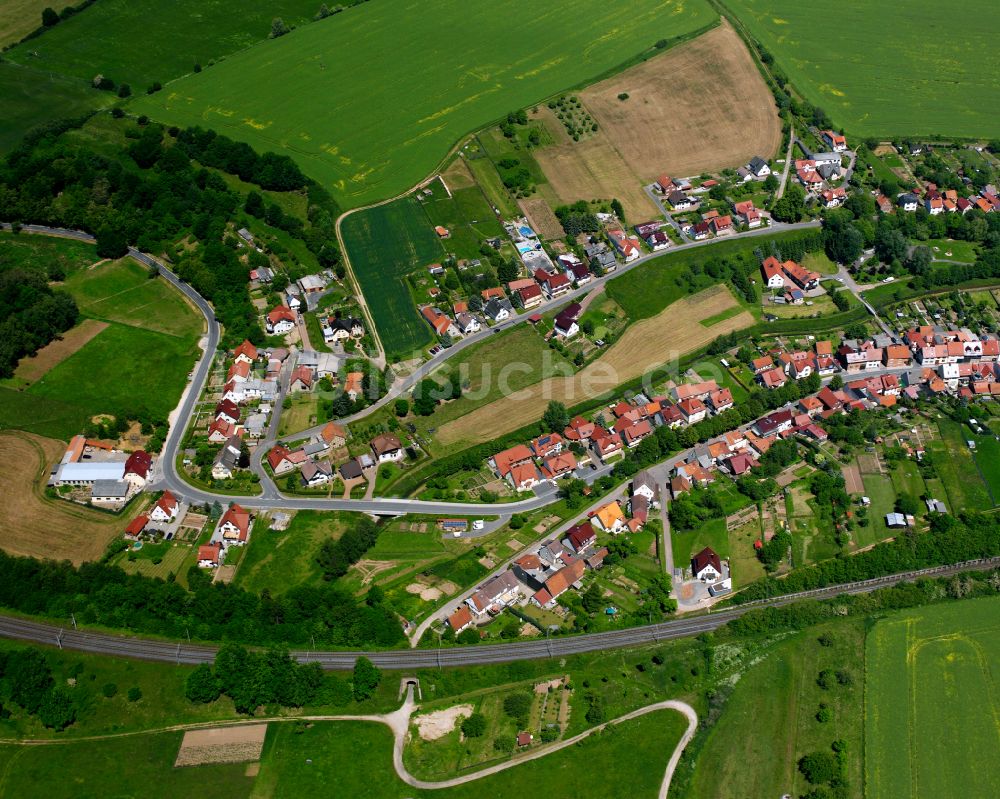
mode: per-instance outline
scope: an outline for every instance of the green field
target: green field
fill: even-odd
[[[175,407],[189,372],[196,359],[196,349],[193,343],[165,334],[118,324],[112,324],[71,356],[57,365],[26,391],[35,396],[68,402],[83,409],[88,416],[144,407],[154,414],[166,417]],[[66,426],[59,437],[78,432],[76,426]]]
[[[3,112],[0,116],[0,152],[8,151],[14,147],[28,130],[53,121],[85,115],[113,100],[113,96],[90,87],[83,81],[20,66],[5,61],[0,63],[0,95],[3,99]]]
[[[984,510],[991,508],[993,504],[973,457],[967,446],[966,441],[974,437],[968,429],[950,420],[945,419],[938,422],[942,438],[928,443],[926,448],[933,453],[935,469],[947,492],[951,509]]]
[[[103,264],[93,269],[78,271],[67,279],[65,287],[75,298],[82,314],[94,318],[159,332],[191,340],[196,339],[204,329],[203,319],[167,281],[159,278],[150,279],[147,269],[127,257],[117,262]]]
[[[797,758],[814,751],[828,750],[834,738],[847,740],[847,797],[863,797],[862,777],[863,677],[859,654],[864,644],[864,623],[858,619],[806,630],[777,646],[760,663],[745,673],[699,751],[688,797],[769,797],[776,799],[784,794],[803,797],[811,788],[796,767]],[[852,673],[854,684],[823,690],[815,682],[820,670],[846,668]],[[826,703],[833,711],[832,721],[820,724],[815,717],[820,702]],[[824,648],[816,639],[825,632],[832,637],[832,645]],[[908,796],[905,791],[893,795]]]
[[[1000,497],[1000,443],[993,436],[976,436],[976,450],[974,459],[987,485],[995,504],[996,498]]]
[[[162,92],[133,102],[134,111],[174,124],[208,126],[258,148],[288,153],[346,206],[358,206],[399,194],[428,175],[462,136],[509,112],[612,71],[649,49],[657,41],[690,34],[711,24],[717,17],[704,0],[634,0],[627,12],[599,0],[550,3],[543,7],[525,0],[479,4],[472,9],[462,0],[428,0],[422,3],[379,0],[298,30],[231,57],[209,69],[166,86]],[[278,16],[276,8],[267,7],[266,17]]]
[[[0,231],[0,270],[16,268],[48,274],[54,263],[68,276],[99,260],[95,253],[95,245],[76,240],[25,234],[15,234]]]
[[[266,39],[270,33],[272,18],[281,17],[289,26],[310,22],[320,5],[314,0],[276,0],[264,6],[228,0],[175,0],[167,4],[151,0],[102,0],[88,9],[5,54],[5,58],[43,70],[78,78],[88,83],[99,72],[118,83],[129,83],[134,93],[143,92],[154,80],[162,83],[192,71],[196,62],[207,68],[212,61]]]
[[[866,645],[865,751],[867,795],[872,799],[903,796],[920,797],[991,795],[1000,781],[1000,761],[996,756],[1000,741],[997,719],[1000,710],[993,671],[1000,654],[999,599],[989,598],[928,607],[883,619],[869,633]]]
[[[48,746],[2,747],[0,757],[10,756],[2,787],[4,796],[33,797],[45,796],[49,799],[113,796],[124,797],[148,796],[153,785],[156,795],[173,797],[188,796],[229,798],[249,796],[254,780],[245,776],[246,764],[209,765],[174,768],[173,764],[183,736],[182,731],[78,743],[70,743]]]
[[[998,132],[995,114],[1000,86],[1000,55],[993,44],[1000,31],[1000,17],[992,0],[980,0],[944,7],[935,0],[874,4],[869,0],[847,0],[836,5],[834,25],[846,34],[831,42],[829,27],[818,23],[816,5],[795,0],[727,0],[726,4],[773,55],[778,66],[788,75],[796,89],[854,136],[941,135],[969,137],[993,137]]]
[[[408,355],[432,341],[432,331],[417,311],[406,280],[415,269],[443,260],[444,250],[418,200],[408,197],[391,203],[367,209],[347,217],[342,224],[342,235],[354,272],[371,311],[387,356]]]
[[[343,532],[350,515],[315,511],[298,511],[286,531],[272,531],[261,525],[256,528],[237,571],[235,581],[238,586],[253,593],[259,593],[267,588],[273,594],[281,593],[298,584],[318,584],[323,580],[315,558],[321,544],[329,537],[338,537]]]
[[[435,181],[429,186],[435,194],[421,201],[432,227],[439,225],[448,228],[452,235],[442,243],[445,249],[459,259],[480,258],[480,246],[485,239],[504,236],[503,229],[479,186],[454,189],[449,197],[439,181]]]

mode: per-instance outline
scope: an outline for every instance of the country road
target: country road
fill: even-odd
[[[335,651],[295,650],[290,654],[302,662],[316,662],[325,670],[350,670],[359,656],[366,656],[379,668],[402,670],[467,666],[559,657],[589,652],[639,646],[710,632],[755,608],[783,605],[806,599],[827,599],[841,595],[860,594],[923,577],[944,577],[968,571],[986,571],[1000,566],[1000,556],[910,572],[792,594],[742,605],[705,615],[680,618],[655,624],[604,632],[498,644],[380,651]],[[179,664],[197,664],[213,661],[218,647],[72,629],[46,622],[28,620],[9,615],[0,615],[0,636],[89,653]]]

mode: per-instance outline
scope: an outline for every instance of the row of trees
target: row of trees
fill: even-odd
[[[324,580],[330,581],[344,575],[352,565],[362,558],[376,543],[379,531],[378,526],[367,516],[359,515],[354,527],[350,528],[337,539],[327,539],[321,546],[316,557],[317,563],[323,571]]]
[[[237,587],[213,583],[207,574],[193,566],[188,575],[189,590],[169,576],[167,580],[126,573],[120,568],[103,562],[85,563],[76,568],[69,562],[42,561],[0,553],[0,606],[14,611],[51,618],[69,618],[74,613],[77,622],[177,638],[241,641],[258,645],[307,645],[312,641],[332,647],[394,646],[404,638],[398,619],[389,608],[359,604],[351,593],[330,584],[294,587],[277,597],[264,590],[259,596]]]

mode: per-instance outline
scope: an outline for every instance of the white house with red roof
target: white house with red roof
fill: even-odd
[[[268,333],[274,335],[282,335],[291,331],[295,326],[296,317],[294,311],[286,305],[279,305],[268,313],[265,318],[265,327]]]
[[[167,489],[158,500],[150,512],[149,517],[152,521],[160,523],[169,523],[176,517],[179,509],[179,503],[175,496]]]
[[[843,152],[847,150],[848,146],[846,141],[846,137],[831,130],[825,130],[820,133],[825,145],[830,148],[833,152]]]
[[[215,542],[200,546],[198,550],[198,560],[197,565],[201,568],[215,568],[219,566],[222,560],[223,546],[221,542]]]
[[[258,350],[250,341],[245,339],[234,351],[234,360],[238,362],[244,362],[251,365],[258,359]]]
[[[142,450],[135,450],[128,458],[125,463],[123,479],[136,489],[141,489],[145,486],[153,461],[152,456]]]
[[[234,503],[229,507],[220,520],[217,531],[221,536],[226,545],[241,545],[247,542],[252,525],[252,520],[249,511]]]

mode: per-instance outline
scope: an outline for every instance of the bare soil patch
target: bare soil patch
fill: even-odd
[[[30,385],[38,380],[58,364],[76,352],[108,327],[108,323],[92,319],[84,319],[80,324],[68,331],[60,338],[53,341],[38,351],[35,356],[21,359],[15,372],[15,377],[25,381]]]
[[[473,712],[473,706],[469,704],[465,704],[417,716],[412,720],[422,740],[429,741],[439,739],[454,730],[460,719],[471,716]]]
[[[718,336],[753,324],[753,317],[745,311],[708,328],[699,322],[738,304],[726,286],[716,286],[673,303],[656,316],[629,327],[621,338],[601,357],[573,376],[549,378],[477,409],[441,427],[438,433],[439,443],[449,445],[459,441],[470,443],[490,440],[520,427],[538,418],[549,401],[556,400],[571,406],[591,397],[598,396],[625,382],[640,376],[650,369],[671,361],[706,344]]]
[[[721,25],[695,39],[582,91],[581,98],[626,165],[646,184],[662,173],[689,175],[743,164],[756,154],[768,159],[780,146],[781,128],[772,96],[739,35],[724,19]],[[630,96],[623,102],[617,97],[624,92]]]
[[[189,731],[185,732],[174,767],[199,765],[215,763],[233,763],[253,761],[259,761],[263,747],[267,728],[267,724],[259,724]]]
[[[845,489],[848,494],[864,494],[864,487],[860,470],[856,461],[852,461],[849,465],[842,466],[842,472],[845,482]]]
[[[75,564],[96,560],[103,554],[109,542],[121,533],[132,516],[127,514],[120,518],[62,500],[50,499],[44,496],[44,483],[50,466],[58,461],[65,450],[65,445],[59,441],[17,431],[0,432],[0,452],[9,467],[0,472],[0,548],[12,554],[71,561]]]
[[[362,559],[353,566],[362,576],[362,584],[366,585],[372,581],[377,574],[389,570],[397,565],[395,561],[381,561]]]
[[[518,200],[518,204],[524,214],[535,231],[542,238],[547,240],[560,239],[565,235],[562,226],[547,202],[540,198]]]

